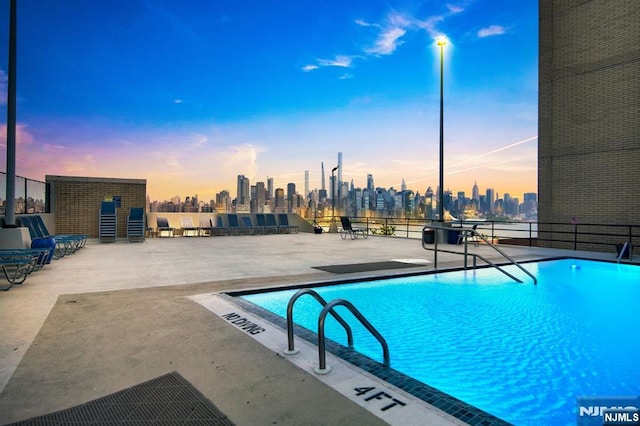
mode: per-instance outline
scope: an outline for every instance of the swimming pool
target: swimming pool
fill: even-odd
[[[388,341],[392,368],[507,421],[517,424],[576,424],[577,397],[586,396],[640,395],[640,341],[637,337],[640,326],[640,267],[575,259],[534,262],[525,266],[539,278],[537,287],[530,282],[519,284],[492,268],[422,275],[313,288],[328,301],[341,297],[352,302]],[[380,345],[342,306],[335,309],[353,326],[355,349],[373,359],[382,362]],[[244,299],[285,318],[287,302],[298,289],[243,295]],[[312,297],[301,297],[295,305],[294,322],[315,332],[321,307]],[[346,346],[346,332],[331,317],[327,317],[326,336]]]

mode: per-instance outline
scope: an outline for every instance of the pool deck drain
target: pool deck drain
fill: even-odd
[[[370,412],[391,425],[462,425],[466,423],[436,408],[367,372],[355,367],[330,353],[326,354],[327,364],[332,370],[327,374],[318,374],[313,371],[318,365],[318,348],[303,339],[297,339],[294,346],[300,351],[295,355],[284,355],[287,344],[287,335],[285,330],[250,312],[216,294],[203,294],[188,297],[227,321],[230,325],[238,328],[272,351],[286,359]]]

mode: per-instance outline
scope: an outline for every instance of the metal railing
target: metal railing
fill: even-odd
[[[328,303],[314,290],[310,288],[303,288],[296,292],[290,299],[287,306],[287,326],[288,348],[283,352],[287,355],[294,355],[299,352],[294,346],[293,309],[296,301],[303,295],[308,294],[315,298],[323,307],[318,320],[318,336],[319,366],[313,370],[319,374],[325,374],[329,373],[331,369],[326,364],[325,320],[327,315],[331,314],[346,331],[349,348],[353,348],[353,334],[351,328],[347,322],[335,312],[334,307],[340,305],[346,307],[360,322],[381,344],[383,351],[383,355],[384,365],[389,366],[390,364],[389,350],[386,341],[370,322],[365,318],[353,304],[344,299],[335,299]]]
[[[466,225],[476,225],[478,233],[488,240],[494,243],[519,245],[532,247],[534,246],[575,250],[607,252],[615,249],[618,244],[622,246],[625,242],[631,247],[631,251],[636,250],[640,247],[640,224],[575,223],[555,222],[532,222],[501,220],[471,220],[448,222],[454,230]],[[386,237],[416,239],[422,238],[422,228],[432,222],[424,219],[387,217],[381,218],[358,217],[350,217],[352,224],[366,229],[368,233]],[[383,229],[394,231],[392,233],[378,232]],[[318,220],[319,224],[325,228],[325,222]],[[330,223],[330,218],[326,218],[326,224]],[[456,240],[449,242],[455,244]]]
[[[308,294],[313,297],[324,307],[328,304],[315,290],[308,288],[303,288],[296,292],[289,301],[287,307],[287,324],[288,346],[287,350],[284,353],[288,355],[292,355],[298,353],[294,346],[293,314],[293,309],[296,301],[303,295]],[[351,349],[353,346],[353,334],[351,328],[347,322],[338,315],[335,311],[331,310],[330,313],[343,327],[347,334],[348,345]]]
[[[44,213],[46,209],[45,203],[46,201],[46,183],[26,178],[20,176],[16,176],[15,185],[15,214],[23,214]],[[0,216],[5,216],[6,191],[7,177],[5,172],[0,172]]]
[[[434,248],[427,247],[424,236],[422,239],[422,247],[427,250],[434,251],[434,268],[437,269],[437,258],[438,252],[443,252],[462,255],[464,256],[464,269],[468,268],[467,260],[468,256],[472,256],[473,260],[473,267],[476,268],[478,258],[511,278],[516,282],[523,283],[521,280],[486,258],[476,253],[468,253],[468,236],[481,239],[487,245],[492,248],[510,263],[532,278],[534,285],[537,285],[537,278],[508,254],[494,245],[476,230],[475,226],[472,228],[457,228],[459,233],[458,241],[462,237],[464,252],[457,251],[438,248],[438,232],[433,232],[434,242]],[[442,234],[451,230],[451,227],[434,224],[423,227],[423,234],[432,230],[440,230],[445,232],[439,232]]]

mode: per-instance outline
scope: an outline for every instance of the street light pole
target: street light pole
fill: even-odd
[[[334,233],[337,232],[337,225],[335,221],[335,194],[336,190],[335,179],[335,171],[339,168],[339,164],[338,166],[334,167],[331,172],[332,176],[331,181],[332,189],[331,187],[332,193],[332,218],[329,231]]]
[[[447,41],[445,36],[441,36],[437,38],[437,44],[440,48],[440,126],[439,149],[439,188],[438,195],[439,199],[438,218],[438,222],[444,222],[444,144],[443,101],[443,74],[444,52],[444,47]]]

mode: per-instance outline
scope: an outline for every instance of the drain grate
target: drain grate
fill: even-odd
[[[156,425],[160,424],[183,425],[234,425],[227,417],[189,382],[176,372],[173,372],[115,393],[74,407],[12,424],[21,426],[32,425],[45,426],[79,424],[110,425],[124,424],[131,425],[135,424]]]

